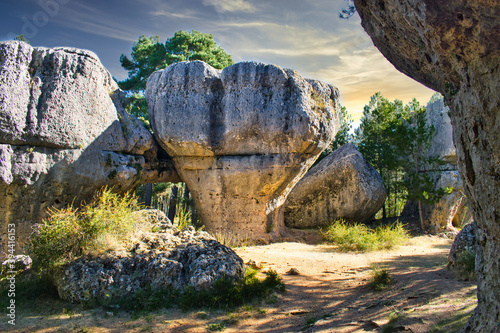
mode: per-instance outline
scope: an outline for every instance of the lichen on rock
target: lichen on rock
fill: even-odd
[[[146,210],[138,212],[151,223],[152,231],[138,231],[133,241],[129,243],[128,251],[115,251],[103,254],[83,257],[66,264],[54,278],[54,282],[61,298],[70,302],[85,303],[99,301],[112,302],[128,296],[132,296],[140,290],[149,289],[153,291],[158,290],[170,289],[182,292],[187,286],[197,290],[205,290],[213,286],[214,282],[222,278],[235,280],[240,279],[244,276],[245,268],[243,261],[234,251],[218,242],[210,235],[203,231],[195,231],[191,226],[183,230],[177,230],[163,213],[157,210]]]

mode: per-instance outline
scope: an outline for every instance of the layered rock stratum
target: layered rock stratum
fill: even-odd
[[[249,62],[235,64],[220,71],[200,61],[173,64],[164,70],[153,73],[148,80],[146,94],[153,131],[160,144],[173,159],[178,173],[187,184],[195,201],[202,222],[209,231],[215,234],[228,234],[240,241],[247,239],[265,242],[283,235],[283,204],[289,192],[305,173],[338,130],[338,92],[336,88],[318,81],[304,79],[295,71],[261,63]]]
[[[166,154],[159,148],[151,134],[141,122],[128,115],[121,103],[122,95],[116,83],[95,54],[89,51],[71,48],[47,48],[33,47],[26,43],[10,41],[0,43],[0,224],[1,252],[5,254],[9,235],[8,230],[14,230],[16,253],[23,253],[22,245],[32,231],[32,224],[40,223],[49,208],[61,208],[72,203],[89,202],[96,191],[106,185],[122,192],[129,190],[142,182],[178,180],[173,164]]]

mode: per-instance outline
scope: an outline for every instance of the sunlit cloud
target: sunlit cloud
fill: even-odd
[[[241,11],[246,12],[253,12],[257,9],[253,5],[243,0],[203,0],[204,5],[212,6],[219,12],[237,12]]]
[[[199,18],[195,16],[190,14],[182,13],[177,13],[171,12],[164,10],[158,10],[150,12],[151,15],[156,17],[157,16],[161,16],[174,18],[179,19],[197,19]]]

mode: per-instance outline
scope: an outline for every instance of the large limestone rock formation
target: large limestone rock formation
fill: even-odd
[[[500,14],[500,2],[481,0],[439,1],[427,0],[386,0],[376,1],[354,0],[362,21],[363,26],[381,52],[399,70],[431,88],[441,92],[450,108],[459,168],[467,198],[478,228],[478,250],[476,264],[478,283],[478,306],[463,332],[498,332],[500,319],[500,209],[500,127],[500,65],[500,31],[498,25]]]
[[[148,80],[146,93],[152,125],[155,136],[174,161],[178,173],[187,184],[194,198],[202,222],[211,233],[228,233],[240,239],[247,239],[268,241],[273,237],[279,237],[283,229],[283,204],[292,187],[297,183],[335,134],[338,127],[337,103],[338,93],[336,88],[320,82],[303,79],[296,71],[253,62],[239,63],[219,71],[200,61],[176,64],[153,74]]]
[[[468,209],[467,200],[464,195],[463,183],[458,170],[456,150],[453,141],[453,134],[451,121],[448,115],[449,111],[448,107],[444,105],[444,100],[441,99],[427,105],[427,124],[435,127],[435,134],[427,153],[428,157],[436,158],[440,160],[442,164],[433,163],[432,165],[425,165],[422,170],[433,180],[435,189],[443,188],[452,188],[452,192],[442,197],[437,203],[430,205],[422,205],[422,215],[424,223],[425,231],[435,234],[442,232],[458,232],[457,228],[470,222],[471,216]],[[413,202],[408,202],[405,207],[402,215],[411,215],[418,216],[419,213],[417,204]]]
[[[121,96],[117,85],[94,53],[83,50],[68,48],[34,48],[24,42],[0,42],[0,234],[1,240],[0,253],[6,253],[8,229],[15,229],[16,253],[22,253],[22,244],[29,234],[34,223],[39,223],[49,207],[59,208],[74,201],[89,200],[97,189],[105,185],[113,186],[118,191],[126,191],[140,183],[154,179],[158,181],[178,178],[167,156],[161,156],[161,151],[150,133],[140,122],[129,117],[121,105]],[[15,224],[14,228],[7,228],[9,224]]]
[[[202,231],[196,231],[191,227],[181,231],[174,227],[165,215],[159,211],[139,211],[138,218],[144,213],[143,217],[154,217],[153,232],[138,231],[128,251],[114,251],[103,255],[82,257],[64,266],[61,272],[55,276],[54,281],[60,297],[65,300],[76,303],[86,303],[100,301],[111,303],[149,288],[153,291],[171,288],[182,292],[186,286],[199,290],[207,289],[213,286],[214,282],[222,278],[236,280],[242,278],[245,273],[245,266],[242,259],[232,250],[216,241],[211,235]]]
[[[373,217],[384,204],[387,194],[382,178],[375,169],[368,164],[354,145],[349,143],[332,152],[309,171],[297,184],[290,194],[285,205],[285,225],[292,228],[310,228],[328,225],[338,218],[342,218],[350,221],[363,222]]]

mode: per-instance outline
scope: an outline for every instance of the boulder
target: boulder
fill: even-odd
[[[340,218],[350,221],[364,222],[372,218],[383,205],[387,197],[386,191],[382,178],[378,172],[366,162],[362,155],[353,144],[348,143],[335,150],[316,165],[301,179],[291,192],[285,205],[284,219],[286,227],[297,228],[311,228],[325,226]]]
[[[0,42],[0,253],[6,253],[8,224],[15,225],[16,253],[21,253],[23,243],[31,232],[31,225],[41,222],[48,208],[60,208],[74,202],[89,201],[95,192],[105,185],[113,186],[116,191],[128,191],[143,182],[178,179],[170,159],[159,147],[150,133],[140,121],[129,116],[122,106],[122,94],[108,71],[104,68],[95,54],[89,51],[70,48],[48,48],[34,47],[22,42]]]
[[[282,206],[289,192],[305,173],[338,130],[338,92],[336,88],[318,81],[304,79],[295,71],[261,63],[249,62],[235,64],[220,71],[200,61],[176,63],[163,70],[153,73],[148,80],[146,94],[153,131],[160,144],[172,158],[180,176],[187,184],[193,197],[202,222],[208,231],[214,234],[229,234],[241,240],[247,239],[266,242],[281,235],[284,231]]]
[[[361,17],[363,26],[381,52],[396,68],[414,79],[443,94],[449,106],[459,169],[470,209],[478,226],[478,249],[476,264],[478,287],[478,305],[463,332],[497,332],[500,318],[500,267],[498,263],[500,244],[500,197],[497,192],[500,187],[500,96],[497,92],[500,87],[500,54],[498,20],[500,13],[500,2],[468,0],[453,1],[407,0],[387,0],[375,1],[353,0]]]
[[[196,231],[191,227],[181,231],[176,228],[172,224],[162,212],[155,210],[151,211],[141,211],[153,223],[151,231],[147,232],[141,231],[136,232],[136,240],[132,242],[129,251],[113,252],[97,256],[89,256],[80,258],[66,265],[53,279],[61,298],[74,303],[85,303],[99,301],[113,302],[146,289],[154,290],[170,289],[182,292],[186,286],[198,290],[203,290],[212,287],[214,282],[222,278],[236,280],[242,278],[245,273],[245,266],[242,259],[232,250],[216,241],[208,232]]]
[[[477,239],[477,225],[475,222],[471,222],[463,227],[460,231],[456,236],[452,244],[448,257],[448,268],[455,268],[457,264],[457,259],[464,251],[468,251],[476,253]]]
[[[458,170],[456,150],[453,140],[453,131],[450,118],[448,117],[449,109],[444,103],[444,99],[440,99],[427,105],[426,123],[435,127],[435,134],[426,153],[427,157],[439,159],[439,164],[426,165],[422,168],[422,172],[426,173],[433,182],[435,189],[443,188],[452,188],[451,193],[443,196],[437,203],[430,205],[422,204],[422,214],[425,231],[434,234],[445,232],[457,233],[462,226],[470,222],[472,217],[469,211],[466,198],[464,195],[463,183]],[[419,215],[417,203],[408,201],[402,213],[404,217],[413,216],[415,217]]]

